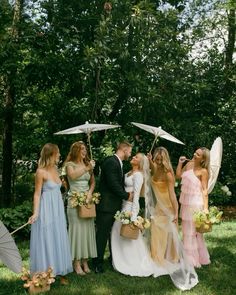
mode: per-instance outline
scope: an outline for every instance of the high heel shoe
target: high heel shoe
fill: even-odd
[[[91,270],[90,270],[87,262],[86,261],[82,264],[82,268],[83,270],[86,274],[91,273]]]
[[[88,267],[86,268],[84,267],[83,269],[84,273],[89,274],[87,273],[91,273],[91,271]]]
[[[87,274],[83,271],[83,270],[81,266],[77,261],[77,263],[75,262],[73,266],[74,266],[74,270],[78,275],[83,276]]]

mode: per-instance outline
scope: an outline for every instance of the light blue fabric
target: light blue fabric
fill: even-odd
[[[72,261],[66,225],[64,206],[60,189],[61,184],[56,183],[51,180],[47,180],[43,185],[40,200],[39,216],[36,222],[32,224],[31,228],[30,247],[30,269],[31,273],[41,271],[45,271],[52,266],[54,275],[65,275],[68,273],[73,271],[72,265]]]

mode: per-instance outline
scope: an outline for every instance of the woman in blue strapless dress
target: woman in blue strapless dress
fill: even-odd
[[[29,223],[31,223],[30,252],[30,270],[32,274],[36,272],[46,271],[48,267],[52,267],[54,276],[61,275],[61,283],[66,285],[67,281],[64,276],[73,270],[69,242],[68,238],[64,206],[60,189],[61,183],[56,166],[59,160],[59,150],[56,145],[48,143],[42,149],[35,178],[35,187],[33,207],[33,214],[29,219]]]

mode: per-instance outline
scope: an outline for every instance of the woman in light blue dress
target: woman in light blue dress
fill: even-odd
[[[33,206],[33,214],[29,219],[29,223],[31,223],[30,252],[30,270],[32,274],[36,272],[46,271],[50,266],[53,270],[55,276],[59,275],[62,284],[67,284],[68,282],[64,276],[73,271],[72,262],[65,218],[64,206],[60,189],[61,183],[56,166],[59,160],[60,155],[58,147],[53,144],[49,143],[45,144],[41,152],[35,179],[35,188]]]
[[[84,275],[90,272],[88,264],[88,259],[97,257],[97,253],[95,233],[95,229],[94,218],[79,218],[77,207],[73,209],[69,198],[67,211],[69,226],[69,238],[71,249],[72,259],[74,262],[74,270],[79,275]],[[85,144],[81,140],[71,145],[70,151],[65,162],[65,169],[69,185],[69,196],[74,192],[87,192],[87,201],[90,202],[95,186],[95,181],[93,171],[95,165],[94,161],[89,161]]]

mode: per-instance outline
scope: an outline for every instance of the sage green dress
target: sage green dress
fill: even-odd
[[[76,259],[77,260],[97,257],[95,230],[94,218],[80,218],[78,214],[77,208],[71,208],[70,202],[68,199],[67,213],[69,226],[68,230],[69,238],[71,249],[72,260]],[[69,195],[73,192],[84,192],[89,190],[90,173],[87,172],[78,178],[73,180],[68,177],[69,187],[70,185]],[[71,166],[75,168],[77,164],[73,162],[68,162],[65,167]]]

